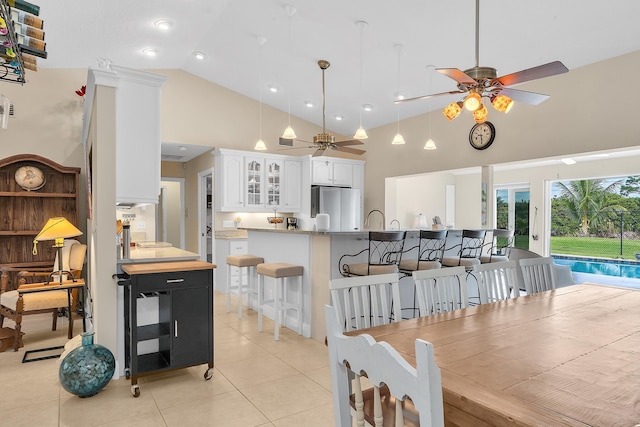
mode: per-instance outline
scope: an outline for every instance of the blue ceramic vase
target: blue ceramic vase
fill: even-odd
[[[93,332],[86,332],[82,334],[82,346],[71,351],[63,360],[60,365],[59,372],[59,379],[61,384],[65,390],[80,397],[89,397],[98,393],[112,379],[115,369],[115,359],[110,350],[103,346],[93,343]]]

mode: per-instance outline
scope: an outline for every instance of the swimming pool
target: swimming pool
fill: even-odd
[[[572,272],[593,274],[629,278],[640,279],[640,262],[621,260],[591,259],[587,258],[581,258],[553,255],[555,263],[561,265],[569,266]]]

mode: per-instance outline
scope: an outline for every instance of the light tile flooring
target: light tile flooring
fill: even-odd
[[[64,319],[59,319],[58,331],[50,332],[50,315],[24,316],[23,325],[25,347],[16,353],[11,350],[0,354],[0,425],[13,426],[225,426],[281,426],[333,426],[333,410],[327,348],[323,343],[302,337],[285,328],[281,328],[279,341],[273,341],[273,323],[265,318],[264,332],[257,333],[257,312],[245,309],[242,320],[238,319],[234,300],[231,313],[226,313],[224,295],[216,293],[214,313],[214,375],[210,381],[203,380],[206,364],[139,379],[141,395],[135,399],[130,392],[130,382],[124,378],[112,381],[98,394],[89,398],[79,398],[66,392],[59,384],[57,359],[21,364],[25,350],[64,344],[67,340]],[[5,326],[12,327],[13,323],[5,319]],[[76,321],[75,327],[81,328],[80,322]]]

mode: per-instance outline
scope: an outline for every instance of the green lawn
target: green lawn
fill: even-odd
[[[551,237],[551,245],[550,250],[552,254],[563,254],[581,256],[607,258],[620,258],[620,239],[587,237]],[[640,240],[630,240],[622,239],[622,258],[635,260],[635,254],[640,252]]]

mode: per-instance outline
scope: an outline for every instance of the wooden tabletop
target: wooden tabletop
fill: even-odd
[[[150,263],[128,264],[123,264],[121,267],[123,271],[130,275],[159,273],[166,272],[188,271],[195,270],[212,269],[217,268],[215,264],[210,263],[203,261],[196,260],[192,261],[186,261],[164,262]]]
[[[434,344],[436,361],[441,369],[446,425],[514,425],[633,426],[640,423],[640,290],[593,284],[581,284],[542,293],[362,330],[348,334],[368,333],[377,340],[388,342],[415,366],[415,338],[421,338]]]

